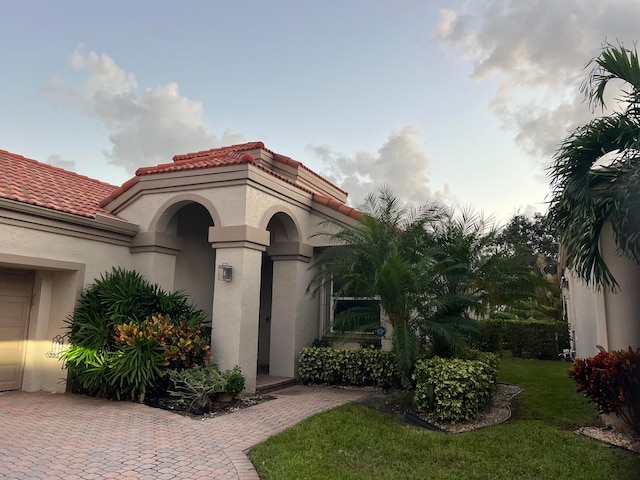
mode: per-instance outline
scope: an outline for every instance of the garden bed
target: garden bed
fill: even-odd
[[[145,404],[151,407],[158,408],[165,410],[195,419],[202,419],[211,418],[235,412],[276,398],[268,395],[254,394],[237,397],[231,400],[231,402],[224,402],[214,401],[208,410],[195,412],[189,410],[187,404],[179,398],[170,396],[156,397],[152,397],[145,401]]]

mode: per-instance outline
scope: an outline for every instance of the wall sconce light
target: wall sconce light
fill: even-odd
[[[222,281],[231,282],[233,274],[233,270],[232,266],[226,263],[224,263],[218,266],[218,280]]]

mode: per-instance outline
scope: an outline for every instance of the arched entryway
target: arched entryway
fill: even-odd
[[[297,357],[302,344],[312,341],[317,330],[308,320],[312,316],[306,311],[308,303],[306,293],[306,288],[308,281],[308,263],[312,254],[312,248],[302,242],[299,228],[292,216],[283,212],[277,212],[272,215],[267,225],[270,236],[270,244],[263,256],[262,266],[260,315],[258,353],[258,364],[259,370],[272,376],[287,377],[295,377]]]
[[[207,320],[212,319],[212,312],[216,254],[208,239],[209,228],[215,225],[210,213],[203,205],[192,201],[182,201],[171,206],[174,215],[165,216],[166,220],[158,225],[164,233],[176,237],[180,249],[175,252],[175,266],[173,280],[173,290],[181,290],[188,294],[191,302],[206,313]]]

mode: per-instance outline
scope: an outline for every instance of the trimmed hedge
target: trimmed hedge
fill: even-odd
[[[448,359],[437,357],[418,361],[413,375],[416,385],[413,402],[417,410],[425,412],[434,420],[453,423],[468,420],[491,402],[497,379],[498,359],[496,355],[489,353],[479,353],[467,356],[470,359]]]
[[[485,331],[484,339],[477,346],[482,350],[494,352],[501,350],[511,350],[514,357],[527,357],[543,359],[555,359],[562,350],[569,347],[569,332],[567,322],[560,321],[529,319],[525,320],[517,318],[491,318],[479,321]]]
[[[387,389],[400,384],[400,375],[397,368],[394,353],[372,348],[348,349],[342,349],[330,347],[310,347],[303,349],[300,356],[298,371],[300,379],[305,384],[317,384],[363,386],[375,386]]]

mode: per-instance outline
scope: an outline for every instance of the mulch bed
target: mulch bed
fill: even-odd
[[[274,399],[275,397],[267,395],[253,394],[235,398],[230,402],[221,402],[215,401],[208,410],[194,412],[188,410],[188,404],[175,397],[168,396],[158,397],[152,397],[145,400],[145,404],[152,407],[163,409],[168,411],[195,419],[203,419],[212,418],[234,412]]]

